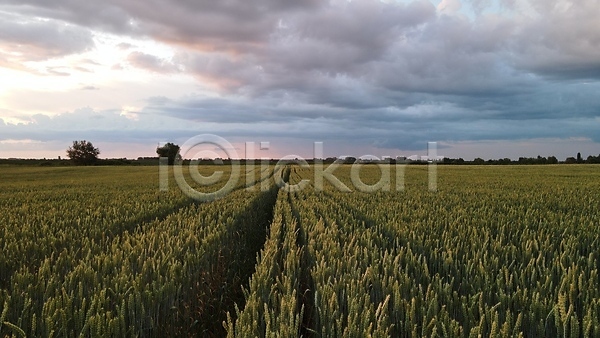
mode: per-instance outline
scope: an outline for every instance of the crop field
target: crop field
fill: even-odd
[[[324,176],[318,167],[289,164],[277,167],[256,165],[254,169],[242,166],[240,177],[221,198],[198,202],[179,186],[172,167],[161,173],[158,167],[0,167],[0,337],[166,337],[170,336],[243,337],[600,337],[600,165],[494,166],[438,166],[433,192],[428,165],[341,165]],[[193,181],[199,175],[185,166],[182,175],[192,191],[209,193],[227,185],[231,166],[201,166],[199,170],[205,178],[218,169],[225,172],[207,184]]]

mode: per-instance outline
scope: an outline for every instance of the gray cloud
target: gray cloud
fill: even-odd
[[[130,64],[136,67],[160,73],[167,73],[178,72],[179,70],[178,66],[169,60],[159,58],[152,55],[147,54],[137,51],[135,51],[130,53],[127,59]]]
[[[206,0],[193,2],[154,0],[147,2],[132,1],[86,2],[60,0],[52,3],[27,0],[23,1],[5,1],[4,7],[12,12],[56,19],[94,29],[135,36],[148,36],[177,45],[199,50],[215,64],[234,65],[233,69],[244,72],[230,83],[248,83],[246,76],[261,75],[246,68],[261,67],[270,75],[275,76],[280,72],[318,70],[326,74],[349,73],[359,77],[371,71],[365,64],[379,61],[386,70],[391,62],[397,72],[406,67],[416,70],[407,74],[417,78],[426,77],[422,86],[428,86],[427,79],[439,79],[431,73],[451,70],[455,73],[480,75],[474,81],[496,75],[494,67],[511,66],[545,75],[575,78],[598,78],[600,30],[596,19],[600,11],[597,0],[584,0],[572,5],[529,0],[534,16],[506,16],[480,15],[471,23],[466,17],[437,15],[431,2],[423,0],[404,5],[369,0],[324,2],[315,0],[297,1],[283,1],[264,0],[250,3],[242,1],[215,2]],[[476,12],[481,12],[494,2],[487,0],[469,0]],[[502,0],[499,7],[509,10],[518,10],[514,0]],[[198,73],[209,78],[214,77],[210,68],[194,67]],[[232,62],[230,51],[243,56]],[[503,59],[506,65],[499,65],[495,58]],[[191,63],[197,65],[202,61],[196,60]]]
[[[79,52],[91,48],[90,30],[105,31],[126,36],[150,38],[169,44],[177,51],[173,59],[163,59],[136,49],[133,44],[123,43],[118,48],[131,51],[126,61],[132,66],[163,74],[177,73],[190,74],[215,88],[214,96],[151,97],[147,99],[137,122],[111,115],[111,124],[141,135],[144,128],[159,131],[167,128],[154,121],[195,126],[184,133],[209,125],[225,135],[341,139],[383,147],[421,150],[426,141],[496,140],[585,137],[598,142],[600,73],[600,6],[599,0],[583,0],[576,3],[531,0],[529,12],[520,12],[520,2],[512,0],[469,0],[475,16],[465,16],[450,10],[438,11],[432,2],[423,0],[405,4],[374,0],[292,1],[168,1],[164,0],[89,2],[62,0],[53,3],[26,1],[5,1],[4,7],[24,17],[38,16],[52,19],[27,26],[13,21],[0,24],[0,40],[40,50],[32,54],[42,58]],[[55,120],[44,120],[43,124],[52,129],[60,119],[76,119],[70,115]],[[486,11],[493,4],[504,12],[492,14]],[[93,124],[90,130],[112,131]],[[61,33],[73,38],[62,42]],[[68,73],[63,68],[49,71]]]
[[[129,14],[120,6],[111,4],[110,2],[98,2],[92,1],[84,2],[76,0],[58,0],[50,2],[41,0],[3,0],[0,8],[10,13],[18,13],[26,17],[36,17],[56,19],[60,21],[72,23],[76,25],[114,33],[133,34],[137,31],[133,21],[133,17]]]
[[[46,59],[84,52],[94,47],[91,32],[87,29],[78,27],[54,20],[44,20],[36,18],[29,18],[25,19],[20,16],[0,12],[0,43],[2,46],[2,54],[9,55],[11,59],[16,59],[14,62],[46,60]]]
[[[529,70],[539,74],[557,78],[600,79],[600,22],[598,18],[600,14],[600,0],[583,0],[575,2],[542,2],[538,0],[532,0],[532,4],[537,11],[537,17],[533,20],[517,21],[518,33],[511,42],[516,66],[521,69]]]
[[[43,114],[35,114],[17,124],[13,124],[3,121],[0,125],[0,139],[30,139],[40,141],[59,141],[66,142],[77,139],[91,139],[127,142],[144,140],[152,142],[163,137],[161,130],[165,123],[173,125],[173,121],[166,118],[151,116],[140,116],[141,122],[124,115],[119,111],[97,111],[86,106],[69,113],[65,113],[51,117]],[[175,128],[172,134],[176,134],[182,130],[185,124],[181,123],[179,128]],[[138,112],[139,115],[144,115]]]

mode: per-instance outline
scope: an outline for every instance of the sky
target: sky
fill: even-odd
[[[511,158],[555,155],[563,161],[568,155],[600,155],[600,0],[555,1],[539,0],[329,0],[143,0],[80,1],[76,0],[0,0],[0,158],[62,158],[73,140],[88,140],[101,150],[100,158],[156,156],[155,148],[164,141],[182,145],[198,134],[213,134],[228,140],[244,158],[246,142],[255,142],[255,157],[282,157],[288,155],[313,158],[313,142],[323,142],[324,156],[399,156],[426,155],[427,142],[437,142],[439,156],[474,158]],[[268,149],[259,149],[260,142],[269,142]]]

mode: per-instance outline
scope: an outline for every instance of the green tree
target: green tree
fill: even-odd
[[[156,151],[159,156],[162,157],[167,157],[168,159],[168,163],[169,165],[173,165],[176,159],[178,159],[181,157],[179,153],[180,149],[181,148],[177,145],[169,142],[165,144],[165,145],[161,147],[157,147]]]
[[[67,156],[77,165],[92,165],[98,160],[98,156],[100,153],[99,149],[94,147],[92,143],[83,139],[82,141],[73,141],[73,144],[67,150]]]
[[[598,156],[593,156],[591,155],[587,157],[586,163],[596,164],[600,163],[600,155]]]

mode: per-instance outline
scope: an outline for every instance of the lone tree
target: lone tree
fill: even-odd
[[[178,145],[171,143],[166,143],[165,145],[161,147],[157,147],[156,151],[159,156],[162,157],[167,157],[168,159],[168,163],[169,165],[173,165],[175,161],[175,159],[179,159],[181,157],[180,156],[179,152],[180,148]]]
[[[67,156],[77,165],[89,165],[94,164],[97,160],[100,153],[99,149],[94,147],[92,143],[83,139],[82,141],[73,141],[73,145],[67,149]]]

